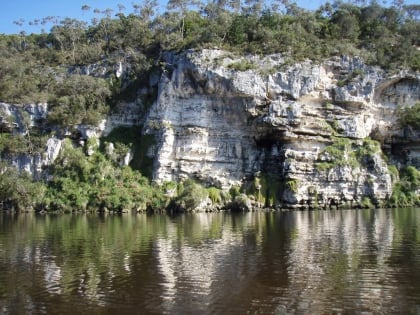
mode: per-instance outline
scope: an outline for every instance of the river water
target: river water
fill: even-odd
[[[286,212],[218,213],[186,214],[177,216],[157,215],[72,215],[0,214],[0,314],[420,314],[420,209],[407,209]]]

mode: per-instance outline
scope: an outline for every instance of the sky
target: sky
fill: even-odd
[[[37,27],[28,25],[29,22],[49,16],[59,16],[62,18],[67,17],[90,21],[94,14],[81,10],[83,5],[87,5],[91,7],[91,11],[96,8],[103,10],[109,8],[114,10],[114,13],[118,13],[118,4],[124,5],[126,10],[123,12],[127,14],[132,12],[132,3],[140,3],[143,1],[129,0],[0,0],[0,34],[16,34],[23,30],[28,34],[41,32],[42,26]],[[297,0],[299,6],[311,9],[319,7],[325,0]],[[21,27],[12,22],[24,19],[25,21]],[[163,9],[166,5],[166,0],[158,0]],[[49,30],[50,26],[43,26],[47,33]]]
[[[102,10],[110,8],[114,10],[114,14],[118,12],[118,4],[122,4],[126,9],[123,13],[128,14],[132,12],[132,3],[141,3],[143,0],[0,0],[0,34],[16,34],[23,30],[28,34],[33,33],[40,33],[43,27],[48,33],[51,26],[32,26],[28,25],[29,22],[49,16],[58,16],[62,18],[68,17],[83,20],[90,21],[94,15],[92,11],[96,8]],[[297,0],[297,4],[301,7],[309,9],[315,9],[328,0]],[[158,0],[162,12],[166,6],[166,0]],[[87,5],[91,7],[91,12],[81,11],[82,5]],[[420,0],[404,0],[408,4],[418,4]],[[25,21],[22,27],[13,23],[21,19]],[[378,0],[379,3],[383,3],[383,0]],[[390,2],[393,0],[384,0]]]

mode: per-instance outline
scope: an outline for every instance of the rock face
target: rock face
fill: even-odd
[[[57,157],[61,149],[62,144],[62,140],[53,137],[48,139],[46,145],[44,149],[45,151],[41,153],[27,154],[23,153],[17,154],[6,154],[1,157],[0,156],[0,160],[3,159],[16,168],[21,171],[25,171],[31,174],[34,179],[38,180],[42,178],[45,167],[52,164]]]
[[[398,166],[413,165],[420,169],[420,136],[418,132],[399,126],[395,113],[397,106],[411,106],[420,101],[420,74],[405,72],[390,74],[380,69],[365,65],[360,58],[336,57],[321,63],[307,61],[292,65],[288,64],[281,55],[239,57],[227,52],[215,50],[190,51],[177,55],[169,53],[164,56],[164,68],[159,81],[154,73],[147,87],[139,87],[136,101],[119,104],[116,110],[99,126],[76,126],[80,137],[84,139],[106,135],[118,126],[143,126],[143,134],[156,137],[154,144],[148,148],[147,155],[154,160],[153,179],[158,183],[196,178],[206,185],[226,189],[240,185],[259,202],[270,206],[300,208],[319,206],[358,205],[366,199],[378,204],[392,194],[392,181],[388,166],[389,162]],[[0,132],[26,133],[28,122],[32,126],[47,116],[47,104],[16,106],[0,103]],[[44,152],[37,155],[12,155],[3,157],[20,169],[30,172],[36,177],[41,176],[43,167],[53,162],[61,147],[61,140],[53,138],[48,141]],[[119,63],[116,68],[97,66],[73,71],[101,76],[113,70],[117,76],[124,77],[130,66]],[[151,94],[158,84],[157,98],[150,107],[143,102],[142,96]]]
[[[19,134],[25,137],[28,133],[28,129],[39,125],[39,122],[43,121],[46,117],[48,112],[47,103],[33,104],[28,104],[21,106],[13,105],[4,103],[0,103],[0,129],[2,133],[14,133]],[[61,140],[54,137],[48,139],[45,145],[45,148],[37,148],[37,152],[25,153],[9,153],[1,152],[0,159],[6,161],[21,171],[25,171],[31,174],[36,179],[41,179],[44,167],[51,164],[58,155],[61,147]]]
[[[415,133],[408,134],[396,124],[395,110],[398,105],[409,106],[420,101],[420,75],[405,73],[390,75],[379,69],[367,66],[358,58],[338,57],[319,64],[308,61],[294,65],[286,66],[281,56],[273,55],[261,58],[255,56],[237,57],[220,50],[204,50],[199,52],[188,52],[183,55],[166,55],[166,69],[159,84],[158,96],[147,117],[145,132],[157,136],[158,146],[149,153],[155,158],[154,179],[159,182],[175,181],[189,177],[197,178],[207,184],[224,188],[246,183],[253,183],[259,194],[274,194],[275,205],[291,207],[305,207],[317,204],[326,206],[359,203],[366,197],[376,203],[388,197],[392,191],[392,182],[382,150],[388,150],[394,160],[418,163],[419,155],[419,135]],[[382,148],[372,141],[368,137],[382,141]],[[256,179],[267,184],[263,187],[255,186]],[[393,155],[397,147],[398,154]]]

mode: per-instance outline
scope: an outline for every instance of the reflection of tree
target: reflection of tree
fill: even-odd
[[[146,257],[150,256],[152,237],[161,234],[165,227],[165,220],[146,220],[145,216],[130,216],[106,218],[102,220],[95,215],[63,216],[56,217],[52,216],[41,217],[28,215],[17,218],[13,218],[15,227],[20,225],[20,228],[7,231],[8,237],[1,240],[7,261],[2,260],[2,270],[7,270],[9,265],[26,267],[15,273],[15,280],[6,292],[6,296],[13,296],[15,290],[26,297],[22,304],[44,305],[44,307],[64,308],[58,313],[65,313],[70,311],[65,303],[60,306],[51,303],[56,300],[75,301],[72,313],[82,313],[86,311],[83,305],[105,305],[108,299],[112,298],[111,293],[117,296],[119,292],[124,292],[121,287],[130,275],[127,265],[131,265],[131,258],[134,253],[139,252]],[[0,278],[2,284],[7,282],[13,276],[9,274],[5,282]],[[30,285],[21,286],[30,279]],[[14,299],[9,299],[10,303],[14,303]],[[59,312],[55,308],[53,313]],[[151,229],[155,234],[150,233]]]
[[[274,213],[216,214],[189,214],[172,217],[162,215],[146,216],[48,215],[0,216],[0,269],[0,300],[4,311],[43,313],[131,313],[141,311],[149,313],[196,313],[297,312],[324,313],[334,309],[344,312],[386,312],[396,305],[407,313],[411,313],[410,305],[420,304],[417,297],[420,271],[418,266],[420,213],[412,208],[399,210],[327,211]]]
[[[394,251],[398,259],[402,259],[402,253],[408,253],[405,249],[401,251],[402,242],[398,241],[400,233],[407,234],[397,228],[399,223],[389,211],[364,210],[359,212],[354,211],[302,212],[296,213],[296,236],[292,243],[292,249],[289,260],[289,271],[290,286],[288,290],[290,296],[286,299],[288,308],[304,311],[309,308],[316,313],[326,309],[336,309],[344,311],[367,310],[380,313],[390,309],[395,305],[399,305],[403,308],[409,304],[405,295],[401,291],[400,282],[416,283],[409,277],[401,280],[401,264],[395,265],[390,264]],[[406,270],[414,270],[414,276],[419,273],[410,265]],[[408,223],[403,222],[401,228],[407,229]],[[406,235],[407,239],[413,240],[413,235]],[[407,296],[415,296],[412,291]]]

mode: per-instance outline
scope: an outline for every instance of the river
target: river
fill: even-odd
[[[176,216],[139,214],[109,215],[85,214],[40,215],[34,214],[0,214],[0,314],[9,314],[420,314],[420,209],[411,209],[271,212],[185,214]]]

